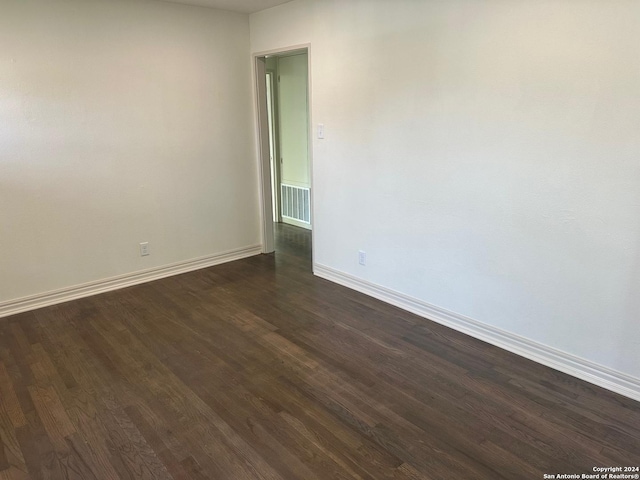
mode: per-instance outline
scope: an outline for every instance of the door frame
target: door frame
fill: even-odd
[[[308,83],[307,87],[308,119],[308,149],[307,154],[309,163],[310,181],[310,208],[312,223],[312,266],[314,263],[316,218],[314,213],[315,197],[313,165],[313,124],[312,105],[311,44],[306,43],[251,54],[254,83],[254,89],[256,132],[260,193],[261,240],[263,253],[275,252],[274,225],[272,213],[273,209],[272,200],[271,174],[267,112],[266,87],[266,57],[299,52],[306,52],[308,56]]]
[[[271,82],[267,86],[267,97],[270,93],[271,107],[271,111],[267,110],[268,122],[272,124],[268,132],[271,144],[273,140],[273,151],[270,150],[271,183],[272,189],[281,183],[281,166],[279,122],[278,97],[278,84],[277,71],[271,70],[267,68],[266,73],[267,78],[271,77]],[[282,222],[281,207],[281,192],[276,188],[272,193],[272,198],[274,217],[275,222]]]

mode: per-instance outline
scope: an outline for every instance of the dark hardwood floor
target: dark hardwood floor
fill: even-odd
[[[640,466],[640,404],[501,350],[421,318],[311,275],[309,232],[293,227],[280,227],[276,254],[259,256],[0,320],[0,479],[351,479],[542,479],[544,474],[587,474],[596,466]]]

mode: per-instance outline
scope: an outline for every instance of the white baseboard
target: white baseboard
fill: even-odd
[[[290,218],[286,217],[282,217],[282,223],[306,229],[307,230],[312,230],[312,226],[310,224]]]
[[[139,284],[224,263],[260,254],[262,249],[261,244],[242,248],[171,264],[78,285],[44,293],[7,301],[0,303],[0,318],[68,301]]]
[[[631,376],[562,351],[483,323],[473,319],[441,308],[392,290],[320,264],[314,263],[313,273],[320,277],[347,287],[456,330],[539,363],[635,400],[640,401],[640,379]]]

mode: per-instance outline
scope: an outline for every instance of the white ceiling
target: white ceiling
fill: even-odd
[[[176,3],[203,6],[238,12],[243,13],[254,13],[275,6],[289,2],[290,0],[167,0]]]

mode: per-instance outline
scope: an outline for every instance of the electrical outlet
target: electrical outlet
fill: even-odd
[[[358,258],[359,264],[365,266],[366,264],[366,252],[365,252],[361,250],[361,251],[358,252]]]
[[[146,256],[150,255],[150,247],[148,242],[143,242],[139,244],[140,248],[140,256]]]

